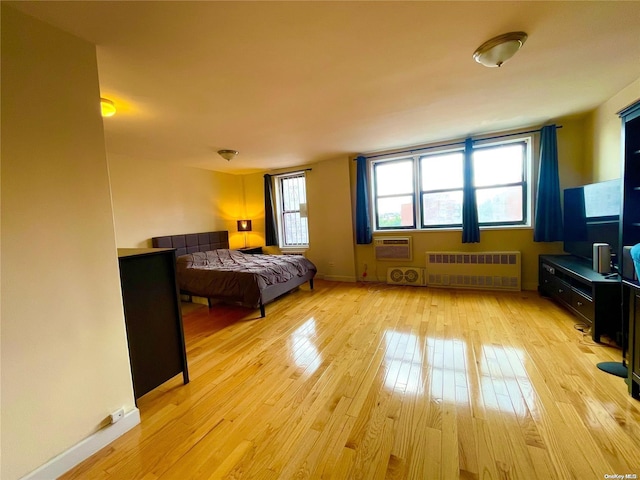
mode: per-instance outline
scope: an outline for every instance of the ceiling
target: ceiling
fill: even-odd
[[[400,2],[268,2],[215,2],[95,1],[61,2],[12,2],[13,7],[96,44],[101,95],[114,100],[119,109],[116,116],[104,119],[107,154],[150,161],[169,162],[230,173],[240,173],[305,164],[351,154],[386,150],[541,124],[564,116],[581,115],[601,104],[640,77],[640,1],[566,2]],[[522,29],[530,36],[521,51],[501,68],[485,68],[471,59],[475,48],[493,36]],[[240,155],[228,162],[215,153],[222,148],[239,150]]]

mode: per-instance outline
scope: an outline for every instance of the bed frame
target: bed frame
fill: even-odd
[[[172,248],[176,249],[176,256],[184,255],[189,253],[202,252],[218,249],[229,249],[228,231],[218,231],[216,232],[210,232],[190,234],[184,234],[156,237],[152,238],[152,246],[155,248]]]
[[[197,252],[204,252],[217,249],[229,249],[228,231],[217,231],[215,232],[209,232],[190,234],[184,234],[156,237],[152,237],[152,244],[154,248],[174,248],[176,256]],[[303,276],[293,278],[284,283],[270,285],[261,291],[259,309],[260,307],[261,318],[265,316],[265,305],[280,296],[300,286],[308,281],[312,291],[315,272],[309,272]],[[191,297],[192,293],[185,291],[180,292]],[[211,308],[211,300],[219,298],[213,297],[209,297],[209,305]]]

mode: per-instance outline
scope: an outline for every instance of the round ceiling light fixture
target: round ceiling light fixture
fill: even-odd
[[[238,151],[227,149],[222,149],[217,152],[220,156],[228,161],[236,157],[239,153]]]
[[[114,102],[111,100],[104,98],[100,98],[101,113],[102,117],[110,117],[116,114],[116,108]]]
[[[474,52],[473,56],[474,60],[483,65],[489,67],[500,67],[516,53],[524,44],[528,36],[525,32],[510,32],[492,38],[484,43]]]

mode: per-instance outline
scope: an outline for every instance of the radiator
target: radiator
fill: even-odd
[[[374,237],[373,241],[375,252],[375,256],[377,260],[412,260],[411,237]]]
[[[521,252],[513,251],[506,252],[426,252],[426,278],[428,286],[436,286],[456,288],[521,291]]]

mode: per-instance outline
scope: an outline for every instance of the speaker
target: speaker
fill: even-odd
[[[593,270],[599,273],[610,273],[611,262],[611,258],[610,245],[606,243],[593,243]]]
[[[631,256],[631,250],[632,246],[624,246],[622,254],[622,262],[621,269],[622,277],[629,280],[636,280],[637,278],[632,257]]]

